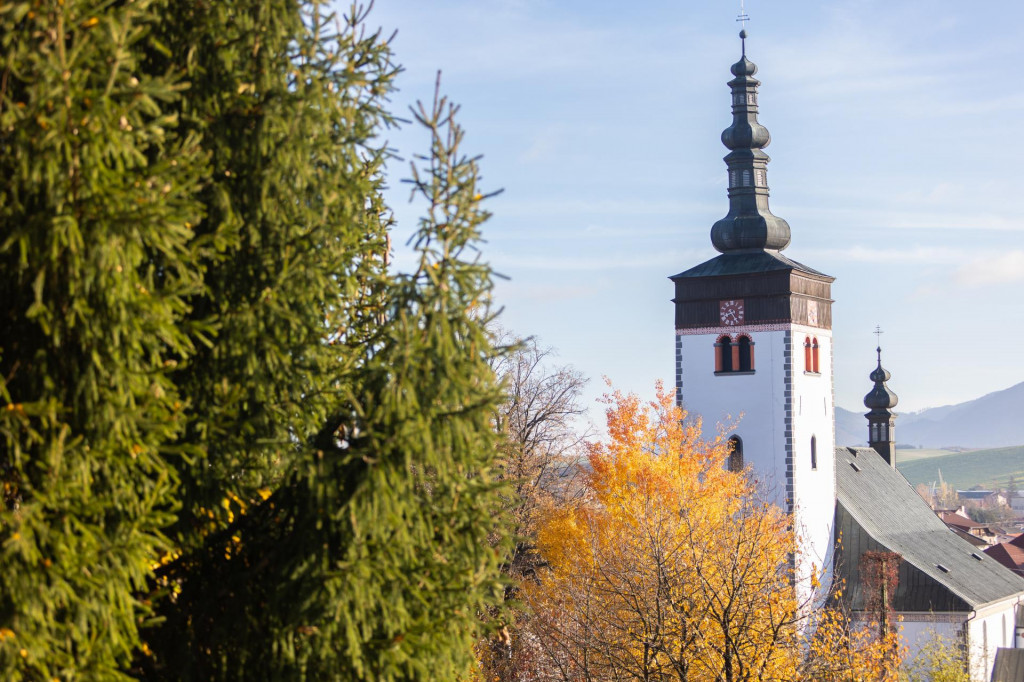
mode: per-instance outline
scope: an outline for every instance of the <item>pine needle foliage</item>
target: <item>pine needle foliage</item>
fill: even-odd
[[[195,137],[175,132],[176,117],[164,107],[179,98],[183,84],[172,76],[142,71],[139,54],[154,15],[152,2],[131,3],[5,3],[0,6],[0,374],[0,473],[3,487],[0,530],[0,677],[6,680],[66,678],[117,679],[140,642],[138,623],[150,610],[141,598],[155,556],[169,547],[162,530],[170,524],[177,477],[166,458],[182,431],[182,402],[168,368],[192,350],[192,339],[180,323],[190,297],[201,289],[191,228],[203,210],[196,200],[203,159]]]
[[[354,358],[326,341],[353,326],[352,313],[364,304],[365,286],[383,270],[387,221],[380,193],[386,150],[376,135],[393,120],[384,107],[396,73],[386,41],[361,25],[365,13],[356,9],[345,18],[326,13],[321,3],[289,0],[235,0],[231,2],[172,2],[154,35],[168,52],[150,51],[154,70],[182,69],[191,87],[178,104],[182,130],[200,134],[211,166],[200,194],[206,217],[196,228],[198,241],[209,247],[200,262],[206,289],[191,300],[187,323],[197,330],[210,330],[215,339],[201,345],[175,379],[190,398],[189,430],[184,440],[198,459],[184,466],[183,479],[190,504],[177,528],[191,546],[201,541],[211,511],[219,523],[233,511],[222,507],[224,498],[253,499],[257,490],[274,485],[344,393],[343,377]]]
[[[501,394],[488,363],[494,353],[487,332],[490,271],[475,251],[479,225],[488,215],[481,210],[475,161],[459,155],[461,132],[452,120],[453,110],[441,99],[432,109],[417,111],[417,119],[432,131],[434,151],[415,175],[414,188],[431,206],[414,239],[422,257],[414,274],[368,284],[367,291],[380,293],[373,326],[337,341],[357,356],[342,382],[348,394],[293,463],[285,480],[221,531],[206,536],[203,546],[160,569],[161,580],[181,588],[165,631],[171,641],[162,660],[194,662],[191,671],[166,670],[169,679],[337,679],[341,680],[458,679],[474,662],[472,646],[480,626],[479,613],[499,601],[503,589],[496,566],[503,551],[499,496],[493,466],[498,441],[491,422]]]
[[[476,249],[485,212],[475,158],[464,156],[454,108],[442,99],[413,113],[432,135],[432,149],[414,167],[413,188],[429,207],[413,239],[421,260],[409,276],[387,270],[390,217],[381,195],[389,152],[380,136],[394,121],[387,102],[397,73],[386,38],[366,29],[364,8],[337,17],[313,0],[55,2],[0,4],[0,483],[0,677],[7,679],[328,680],[457,679],[471,667],[481,611],[499,602],[498,557],[504,551],[493,417],[501,394],[489,366],[495,355],[489,337],[491,273]]]

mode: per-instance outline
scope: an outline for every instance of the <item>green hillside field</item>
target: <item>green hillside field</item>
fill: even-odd
[[[897,449],[897,469],[914,485],[924,483],[928,485],[938,482],[940,469],[942,479],[958,489],[968,489],[975,486],[986,488],[1006,488],[1010,477],[1014,475],[1018,489],[1024,489],[1024,446],[1009,447],[966,451]]]

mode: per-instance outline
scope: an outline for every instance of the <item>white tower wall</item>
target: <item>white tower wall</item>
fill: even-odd
[[[830,570],[835,499],[835,480],[832,339],[829,330],[788,323],[677,331],[676,344],[677,391],[690,417],[702,417],[704,437],[714,437],[720,424],[730,425],[727,434],[741,438],[745,466],[749,466],[771,502],[792,513],[800,538],[797,567],[802,602],[810,598],[807,587],[810,568]],[[735,336],[744,333],[753,341],[754,372],[715,372],[715,342],[725,333]],[[804,371],[804,338],[818,340],[818,373]],[[815,454],[812,462],[812,436]]]

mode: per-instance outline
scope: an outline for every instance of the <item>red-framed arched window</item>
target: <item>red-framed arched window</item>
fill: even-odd
[[[735,365],[739,371],[754,371],[754,345],[750,337],[744,334],[739,337],[736,341],[738,361]]]
[[[812,364],[813,369],[811,371],[815,373],[819,373],[819,346],[818,341],[816,337],[814,337],[811,342],[811,346]]]
[[[810,337],[805,337],[804,344],[804,372],[813,372],[813,367],[811,343]]]
[[[733,354],[732,341],[730,335],[721,335],[715,344],[715,372],[729,372],[734,371]]]
[[[714,345],[715,353],[715,373],[744,372],[753,372],[755,368],[754,342],[747,334],[739,334],[735,340],[729,334],[722,334],[716,341]]]

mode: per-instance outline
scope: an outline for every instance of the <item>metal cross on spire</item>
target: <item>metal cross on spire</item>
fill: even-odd
[[[736,20],[737,22],[741,22],[741,29],[739,36],[741,39],[741,49],[742,55],[745,59],[745,40],[747,36],[745,29],[745,22],[749,20],[749,16],[746,14],[744,6],[744,0],[740,0],[740,6],[741,4],[740,12]]]
[[[745,11],[744,4],[746,0],[740,0],[741,9],[736,21],[741,22],[741,29],[745,29],[745,22],[749,20],[749,17]]]
[[[879,355],[880,360],[880,336],[885,332],[879,327],[881,326],[876,325],[876,330],[873,332],[876,336],[876,344],[877,348],[876,349]]]

